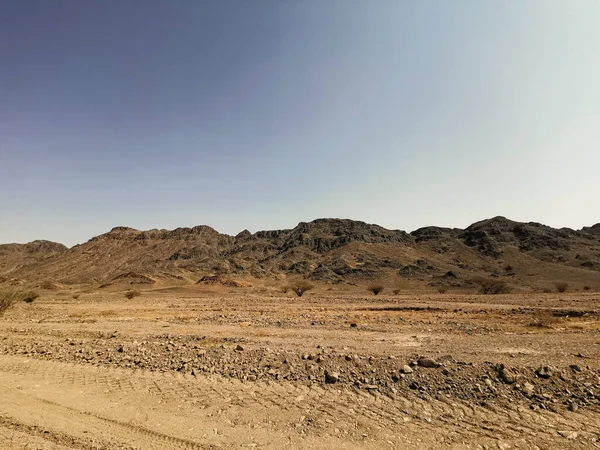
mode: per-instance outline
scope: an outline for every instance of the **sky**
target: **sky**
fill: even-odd
[[[142,229],[208,225],[224,233],[293,227],[299,222],[324,217],[348,218],[408,231],[430,225],[464,228],[475,221],[499,215],[517,220],[580,228],[600,221],[600,0],[407,1],[399,0],[223,0],[215,1],[189,0],[3,0],[0,6],[0,243],[47,239],[74,246],[119,225]]]

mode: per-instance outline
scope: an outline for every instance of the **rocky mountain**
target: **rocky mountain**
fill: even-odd
[[[324,283],[342,283],[359,284],[379,281],[396,285],[423,286],[441,284],[466,287],[475,278],[494,277],[523,287],[542,287],[554,281],[567,281],[575,285],[600,287],[600,224],[578,230],[556,229],[537,223],[519,223],[500,216],[475,223],[463,230],[437,227],[421,228],[410,233],[346,219],[318,219],[311,222],[301,222],[294,229],[262,231],[253,234],[245,230],[234,237],[222,234],[207,226],[169,230],[141,231],[125,227],[117,227],[80,245],[71,248],[45,241],[37,241],[27,244],[0,245],[0,283],[58,283],[62,285],[97,284],[154,284],[219,283],[234,286],[292,277],[301,277]]]

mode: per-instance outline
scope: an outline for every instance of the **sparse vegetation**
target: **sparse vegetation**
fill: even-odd
[[[384,290],[384,287],[380,285],[372,285],[368,287],[368,291],[372,292],[375,295],[377,295]]]
[[[512,288],[504,281],[489,279],[481,279],[476,281],[480,286],[480,293],[487,295],[493,295],[506,294],[512,292]]]
[[[135,289],[132,289],[125,292],[124,296],[128,299],[133,299],[133,298],[141,295],[141,293],[140,291]]]
[[[300,280],[296,282],[289,285],[289,289],[291,289],[298,297],[302,297],[302,296],[305,292],[314,288],[312,284],[307,281],[303,280]]]
[[[35,299],[39,298],[39,294],[34,291],[4,290],[6,291],[0,291],[0,317],[12,306],[19,301],[23,301],[27,303],[32,303]]]
[[[562,293],[566,292],[569,286],[569,283],[565,282],[555,282],[554,284],[558,292]]]
[[[27,303],[31,303],[35,300],[41,296],[36,292],[34,291],[25,291],[20,293],[21,295],[21,300]]]
[[[534,321],[529,325],[542,328],[548,328],[557,322],[558,318],[554,316],[552,309],[537,309],[534,314]]]

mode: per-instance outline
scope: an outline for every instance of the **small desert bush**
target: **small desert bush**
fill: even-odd
[[[35,300],[41,296],[36,292],[34,291],[24,291],[20,293],[21,297],[20,301],[21,300],[27,303],[31,303]]]
[[[449,289],[449,287],[447,286],[439,286],[438,285],[437,290],[440,294],[442,294],[446,293]]]
[[[530,326],[542,328],[546,328],[550,327],[558,321],[557,317],[554,316],[551,309],[537,309],[534,313],[534,319]]]
[[[368,287],[367,290],[371,292],[375,295],[377,295],[384,290],[384,287],[380,285],[372,285]]]
[[[569,286],[569,284],[565,282],[555,282],[554,284],[558,292],[562,293],[566,292]]]
[[[302,297],[302,296],[305,292],[314,288],[312,284],[307,281],[303,280],[300,280],[290,284],[289,287],[298,297]]]
[[[0,291],[0,316],[4,314],[9,308],[17,302],[22,301],[28,303],[32,302],[39,297],[38,293],[34,291],[4,290],[6,291]]]
[[[511,292],[512,288],[506,283],[502,281],[489,279],[489,280],[483,279],[485,280],[478,280],[478,284],[480,285],[480,293],[487,295],[491,295],[506,294]]]
[[[139,290],[133,289],[132,290],[128,290],[124,295],[127,299],[133,299],[133,298],[141,295],[141,293]]]

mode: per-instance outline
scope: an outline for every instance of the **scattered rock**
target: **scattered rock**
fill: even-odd
[[[521,387],[522,392],[528,396],[532,396],[534,392],[534,387],[531,383],[527,382],[525,382],[522,388]]]
[[[553,371],[551,367],[547,366],[542,366],[535,370],[536,375],[541,378],[545,379],[549,379],[553,375]]]
[[[408,365],[404,365],[400,370],[400,373],[407,374],[411,374],[413,373],[413,369],[409,366]]]
[[[517,375],[514,371],[507,368],[502,365],[501,364],[499,372],[498,370],[498,375],[501,381],[507,384],[511,384],[515,383],[517,379]]]
[[[331,384],[336,383],[339,381],[340,375],[338,372],[332,371],[326,371],[325,374],[325,379],[326,383],[330,383]]]
[[[236,351],[243,351],[246,349],[243,346],[238,344],[236,347]]]
[[[572,440],[572,439],[576,439],[578,435],[578,433],[574,431],[560,431],[560,430],[556,432],[561,436],[561,437]]]
[[[441,364],[432,359],[428,358],[420,358],[417,362],[420,367],[429,368],[438,368],[442,365]]]

